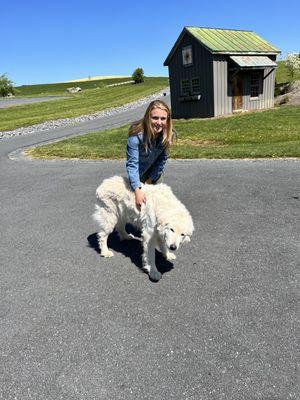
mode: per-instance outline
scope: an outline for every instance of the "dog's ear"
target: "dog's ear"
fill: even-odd
[[[166,227],[163,225],[158,225],[157,227],[157,231],[161,233],[164,229]]]
[[[162,224],[157,226],[157,231],[161,233],[168,227],[168,224]]]

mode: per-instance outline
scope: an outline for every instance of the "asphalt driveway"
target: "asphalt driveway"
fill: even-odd
[[[297,304],[298,298],[297,273],[299,265],[300,185],[299,160],[218,160],[169,161],[165,180],[192,213],[196,230],[191,242],[180,249],[173,266],[157,257],[164,278],[153,284],[140,269],[141,246],[138,242],[120,242],[114,234],[109,240],[116,256],[111,259],[101,259],[96,243],[96,227],[91,218],[93,211],[96,187],[106,177],[124,173],[124,161],[79,162],[73,161],[30,161],[21,159],[17,153],[10,159],[7,154],[22,146],[49,139],[42,133],[0,141],[1,217],[1,280],[0,303],[1,330],[0,337],[0,399],[56,399],[101,399],[105,400],[142,399],[226,399],[273,400],[298,399],[296,360]],[[126,115],[112,123],[116,125],[134,117]]]
[[[5,108],[9,107],[22,105],[40,102],[62,99],[64,97],[58,96],[45,96],[43,97],[32,98],[26,97],[22,98],[22,97],[2,98],[0,98],[0,108]]]

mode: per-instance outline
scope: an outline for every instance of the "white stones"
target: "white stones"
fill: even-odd
[[[79,87],[71,87],[66,89],[67,92],[72,94],[75,93],[81,92],[83,90]]]

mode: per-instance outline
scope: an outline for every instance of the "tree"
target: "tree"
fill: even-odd
[[[285,65],[289,72],[291,76],[292,80],[294,80],[294,76],[296,72],[300,70],[300,58],[298,53],[290,53],[289,55],[288,53],[286,60],[284,61]]]
[[[8,78],[7,74],[4,74],[0,75],[0,96],[4,97],[11,93],[12,94],[14,94],[13,82]]]
[[[145,78],[143,69],[142,68],[139,68],[135,69],[135,70],[132,75],[132,79],[134,80],[135,84],[138,84],[144,82],[144,78]]]

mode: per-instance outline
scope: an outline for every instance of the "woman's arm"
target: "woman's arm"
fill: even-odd
[[[135,202],[138,209],[140,209],[142,205],[146,200],[145,195],[141,188],[141,184],[139,174],[139,140],[136,134],[128,137],[126,153],[127,158],[126,165],[127,173],[128,177],[131,187],[135,194]]]
[[[127,162],[126,160],[126,165],[127,175],[131,186],[133,190],[134,190],[140,186],[141,184],[139,176],[139,140],[137,136],[133,135],[128,137],[126,152]]]

